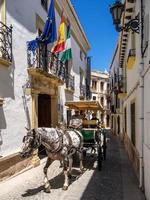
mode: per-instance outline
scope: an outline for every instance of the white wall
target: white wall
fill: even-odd
[[[13,24],[13,61],[12,65],[8,68],[0,67],[0,97],[4,97],[5,101],[4,105],[0,110],[0,131],[2,143],[1,148],[0,154],[4,156],[5,155],[13,153],[19,150],[22,144],[22,139],[24,134],[26,133],[25,128],[27,125],[26,117],[26,113],[24,109],[22,95],[23,97],[23,92],[22,87],[25,83],[28,76],[27,73],[27,61],[26,42],[33,39],[37,36],[36,29],[36,12],[45,22],[47,14],[40,4],[40,0],[33,0],[35,1],[28,0],[24,1],[18,0],[6,0],[7,15],[6,17],[7,21],[7,25]],[[76,83],[75,88],[74,98],[72,99],[77,99],[79,96],[79,67],[81,67],[85,72],[86,68],[86,61],[80,61],[80,49],[76,41],[72,37],[73,57],[73,63],[72,74],[76,76],[75,79]],[[61,96],[62,104],[63,106],[66,99],[64,93],[64,89],[63,86],[61,90],[62,95]],[[31,104],[30,97],[27,97],[28,110],[31,112]],[[60,18],[57,12],[55,12],[56,16],[57,28],[60,23]],[[64,107],[64,119],[66,119],[66,112]],[[86,78],[86,71],[85,76]]]

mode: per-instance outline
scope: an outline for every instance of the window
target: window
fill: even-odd
[[[83,60],[83,53],[80,49],[80,59]]]
[[[96,100],[96,96],[93,96],[93,100]]]
[[[131,113],[131,119],[130,117],[131,121],[131,140],[134,146],[135,144],[135,103],[132,103],[130,107]]]
[[[102,91],[104,90],[104,82],[101,82],[100,85],[101,92]]]
[[[104,103],[104,97],[101,97],[101,104],[103,107]]]
[[[107,92],[109,92],[110,86],[109,82],[108,84],[107,82]]]
[[[92,88],[93,90],[97,90],[97,81],[96,80],[92,80]]]
[[[41,4],[46,11],[48,10],[48,0],[41,0]]]
[[[107,101],[107,109],[110,109],[110,102],[108,98]]]

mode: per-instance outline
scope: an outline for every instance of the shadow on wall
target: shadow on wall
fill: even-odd
[[[1,156],[1,147],[3,143],[2,132],[1,134],[2,130],[2,129],[6,129],[6,121],[3,109],[4,108],[0,107],[0,158]]]
[[[26,85],[25,85],[22,87],[23,91],[23,96],[22,97],[24,110],[26,118],[26,127],[30,129],[31,129],[31,123],[29,110],[28,105],[28,101],[30,101],[30,98],[26,96],[25,91]]]
[[[3,107],[0,107],[0,130],[1,131],[1,129],[6,129],[6,121],[3,109]],[[0,132],[0,133],[1,133],[1,132]]]
[[[1,147],[3,143],[2,134],[1,133],[1,129],[0,132],[0,157],[2,157],[1,154]]]
[[[37,9],[37,5],[39,1],[35,0],[35,1],[28,0],[24,1],[17,0],[13,0],[12,4],[9,2],[7,5],[7,10],[10,16],[16,20],[17,22],[23,26],[29,31],[33,33],[36,33],[35,20],[35,13],[42,13],[42,6],[40,6]],[[46,11],[45,13],[45,20],[46,18]],[[14,24],[12,24],[15,29]],[[38,4],[40,5],[40,3]],[[13,7],[12,5],[13,3]],[[11,24],[11,21],[10,22]]]
[[[7,97],[13,99],[15,99],[14,94],[14,77],[15,65],[14,58],[11,59],[13,59],[11,67],[10,65],[9,68],[2,66],[0,66],[0,97],[7,98]]]

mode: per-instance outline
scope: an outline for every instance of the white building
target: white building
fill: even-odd
[[[123,13],[122,26],[124,26],[129,20],[134,19],[138,14],[140,25],[139,33],[123,30],[120,34],[118,44],[112,63],[110,70],[113,84],[111,88],[113,92],[118,96],[116,101],[120,101],[118,109],[114,108],[113,112],[117,115],[119,111],[120,121],[120,135],[124,142],[128,153],[131,160],[137,176],[139,180],[139,187],[145,190],[146,199],[150,200],[150,136],[149,129],[150,119],[149,115],[150,111],[150,95],[149,91],[150,75],[150,58],[150,48],[149,44],[150,32],[150,0],[141,1],[137,1],[125,0],[125,12]],[[116,134],[118,124],[117,120],[113,125],[113,130],[114,128]],[[112,106],[114,106],[114,96],[112,96]],[[119,78],[121,74],[122,78],[120,80]],[[113,113],[112,117],[113,119],[114,115]]]
[[[92,71],[91,74],[91,90],[92,100],[97,100],[101,104],[104,109],[104,113],[101,113],[100,116],[98,116],[101,121],[102,122],[103,122],[106,128],[109,128],[110,126],[110,109],[109,92],[110,87],[109,80],[109,74],[104,72],[94,71]]]
[[[0,35],[0,39],[4,38],[5,31],[10,32],[10,37],[5,39],[8,43],[1,43],[0,52],[0,148],[0,154],[2,157],[0,160],[0,164],[7,164],[7,159],[12,159],[12,165],[17,163],[20,158],[18,157],[18,152],[22,144],[22,139],[26,132],[25,127],[33,128],[38,126],[55,127],[59,120],[67,121],[67,112],[64,105],[66,101],[79,99],[82,95],[85,99],[86,95],[87,51],[89,50],[90,46],[82,27],[70,0],[55,0],[55,11],[57,30],[60,23],[60,17],[64,9],[65,24],[67,25],[67,21],[69,20],[71,24],[71,32],[72,52],[73,56],[72,63],[68,66],[67,81],[64,75],[65,66],[61,63],[58,65],[58,59],[54,57],[49,61],[48,59],[48,65],[44,64],[42,53],[36,54],[35,60],[34,64],[33,62],[30,51],[27,58],[27,53],[26,42],[35,39],[42,30],[47,17],[47,8],[49,7],[50,1],[35,0],[34,1],[26,0],[27,1],[20,0],[12,1],[0,0],[0,17],[1,15],[0,29],[4,31]],[[50,52],[46,50],[48,58],[52,56]],[[1,47],[5,48],[8,54],[7,56]],[[11,38],[11,30],[7,28],[11,26],[13,26]],[[52,45],[48,45],[48,50],[52,47]],[[6,49],[6,44],[8,45]]]

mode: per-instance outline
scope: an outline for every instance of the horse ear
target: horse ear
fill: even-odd
[[[28,132],[30,129],[26,127],[25,128]]]

